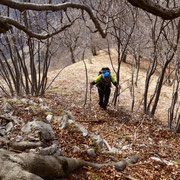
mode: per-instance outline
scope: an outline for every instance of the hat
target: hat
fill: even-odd
[[[110,79],[110,73],[109,72],[105,72],[104,75],[105,80],[106,79]]]

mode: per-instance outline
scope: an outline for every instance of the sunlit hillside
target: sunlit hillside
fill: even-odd
[[[65,92],[67,88],[69,92],[71,89],[73,93],[73,91],[77,91],[83,95],[81,96],[85,96],[86,86],[86,79],[85,66],[82,60],[81,62],[76,63],[65,68],[55,80],[52,85],[51,90],[55,90],[64,89],[64,90],[59,92]],[[118,107],[125,109],[129,112],[131,109],[131,100],[132,100],[131,96],[130,89],[132,74],[132,66],[128,63],[122,63],[120,72],[120,76],[121,92],[119,98]],[[103,67],[110,67],[112,74],[115,75],[113,71],[109,57],[105,49],[101,51],[99,51],[99,55],[91,57],[85,60],[85,63],[87,67],[88,73],[88,81],[91,82],[98,74],[99,70]],[[170,105],[171,101],[172,91],[172,87],[164,85],[162,91],[159,103],[157,109],[156,113],[156,117],[163,121],[167,126],[168,118],[168,109]],[[143,67],[143,70],[140,70],[139,76],[138,85],[135,89],[135,105],[134,112],[142,112],[143,105],[142,100],[143,95],[144,91],[146,72]],[[157,77],[155,76],[151,82],[150,87],[150,96],[153,93],[156,85]],[[116,70],[117,64],[117,60],[116,51],[112,50],[113,63]],[[48,77],[50,82],[56,75],[60,71],[60,70],[51,71]],[[92,93],[92,99],[98,102],[97,90],[94,86]],[[112,101],[113,94],[111,92],[111,97],[110,101]],[[114,86],[111,91],[114,92]],[[88,93],[88,101],[89,99],[89,91]],[[129,60],[131,60],[130,58],[129,56]]]

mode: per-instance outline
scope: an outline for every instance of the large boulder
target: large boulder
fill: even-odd
[[[23,126],[21,130],[23,131],[21,132],[27,133],[34,132],[32,133],[37,134],[37,132],[40,136],[41,140],[53,140],[55,136],[52,128],[51,125],[46,123],[42,121],[31,121],[33,122],[29,122]]]

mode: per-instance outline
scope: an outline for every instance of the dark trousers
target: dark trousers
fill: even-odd
[[[106,109],[107,103],[108,105],[111,90],[110,86],[106,86],[102,85],[98,87],[99,99],[99,103],[100,107],[103,107],[101,108]]]

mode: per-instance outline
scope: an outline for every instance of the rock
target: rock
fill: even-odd
[[[75,153],[79,151],[81,151],[79,147],[77,146],[75,146],[73,150],[73,153]]]
[[[23,137],[18,135],[17,137],[16,135],[16,142],[19,142],[23,140]]]
[[[44,155],[50,155],[55,154],[58,148],[59,147],[55,144],[54,144],[50,146],[45,148],[41,148],[39,154]]]
[[[101,138],[96,141],[96,142],[98,146],[102,149],[104,148],[104,143],[103,138],[102,140]]]
[[[87,137],[88,135],[88,131],[81,125],[76,123],[76,125],[78,128],[82,133],[84,137]]]
[[[140,158],[141,157],[135,156],[130,156],[129,158],[128,156],[127,162],[133,164],[137,163]]]
[[[69,125],[68,120],[64,118],[62,118],[61,129],[66,129]],[[64,116],[63,115],[63,117],[64,117]]]
[[[46,140],[53,140],[55,136],[52,128],[50,125],[42,121],[31,121],[33,122],[29,122],[24,126],[23,126],[21,130],[25,133],[34,132],[36,133],[37,131],[40,135],[41,139]]]
[[[36,153],[37,152],[36,149],[30,149],[29,152]]]
[[[12,107],[9,103],[5,103],[3,107],[4,111],[5,113],[6,111],[6,113],[11,111],[12,109]]]
[[[27,104],[29,100],[25,98],[22,98],[21,101],[26,104]]]
[[[1,128],[0,129],[0,136],[5,136],[5,129]]]
[[[50,124],[53,120],[53,115],[49,114],[46,116],[46,119]]]
[[[113,153],[122,154],[122,151],[118,150],[117,148],[113,147],[112,149],[111,147],[110,153]]]
[[[60,156],[64,156],[65,154],[65,150],[63,149],[57,149],[56,153],[54,155]]]
[[[95,150],[91,148],[92,149],[88,149],[87,152],[87,154],[91,157],[96,157],[96,155]]]
[[[9,132],[13,130],[14,128],[14,126],[12,122],[9,122],[6,126],[6,132]]]
[[[68,120],[69,119],[73,119],[72,120],[74,119],[72,113],[70,111],[66,111],[67,115]]]
[[[33,135],[28,135],[28,140],[34,142],[36,142],[40,140],[38,137],[34,137]]]
[[[130,145],[126,145],[122,147],[122,150],[130,150],[131,148],[131,146]]]
[[[51,108],[49,106],[45,106],[41,104],[40,107],[41,110],[47,111],[51,111]]]
[[[165,163],[166,165],[173,166],[174,164],[166,160],[155,157],[150,157],[150,159],[151,159],[158,162]]]
[[[113,163],[113,165],[114,165],[116,170],[121,171],[122,171],[126,168],[127,164],[128,163],[124,160],[121,161],[116,163]]]

